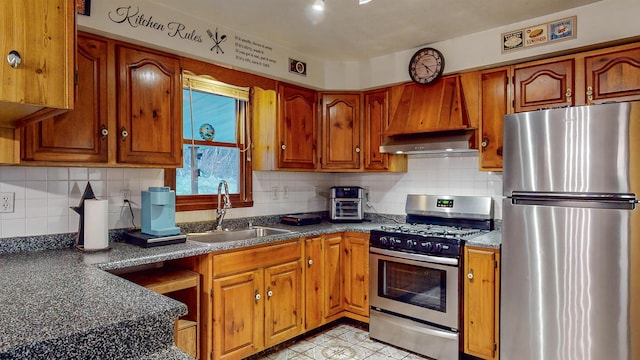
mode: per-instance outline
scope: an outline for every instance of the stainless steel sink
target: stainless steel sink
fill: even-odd
[[[222,231],[212,231],[197,233],[193,233],[187,234],[187,239],[189,240],[206,243],[212,243],[232,241],[243,240],[281,234],[293,233],[293,231],[282,229],[257,226],[253,226],[255,227],[234,230]]]

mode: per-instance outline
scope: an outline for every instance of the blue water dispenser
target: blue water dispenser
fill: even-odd
[[[142,191],[142,203],[141,214],[142,220],[141,233],[157,236],[166,236],[179,234],[180,228],[175,225],[175,192],[168,187],[149,187],[147,191]]]

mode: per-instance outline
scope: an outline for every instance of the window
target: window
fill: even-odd
[[[221,83],[206,77],[183,74],[183,168],[165,170],[165,180],[176,192],[176,206],[178,211],[212,209],[217,206],[217,193],[220,182],[224,180],[228,185],[233,207],[243,207],[252,206],[251,191],[251,183],[250,147],[248,143],[248,117],[249,89]]]

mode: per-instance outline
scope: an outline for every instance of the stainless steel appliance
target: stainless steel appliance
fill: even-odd
[[[500,357],[504,360],[640,359],[640,338],[638,309],[640,293],[639,262],[640,236],[640,211],[635,211],[640,182],[640,102],[634,102],[563,108],[508,115],[504,122],[504,192],[501,284]]]
[[[360,187],[330,187],[330,220],[336,222],[361,222],[364,218],[364,189]]]
[[[493,205],[491,197],[416,195],[407,195],[406,210],[406,224],[386,226],[370,231],[370,337],[440,360],[457,360],[459,356],[460,303],[459,298],[461,280],[460,269],[463,241],[473,238],[493,229]]]

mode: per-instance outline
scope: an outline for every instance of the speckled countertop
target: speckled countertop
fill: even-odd
[[[380,227],[381,222],[347,223],[324,223],[299,227],[280,224],[254,222],[254,224],[287,229],[290,233],[246,240],[208,244],[190,241],[185,243],[149,248],[142,248],[120,242],[112,242],[110,251],[94,253],[83,253],[73,249],[67,249],[15,252],[10,250],[0,256],[0,359],[92,359],[99,358],[122,359],[190,359],[173,345],[173,319],[186,314],[187,308],[181,303],[143,288],[105,271],[121,269],[135,266],[303,237],[347,231],[368,233],[372,229]],[[499,248],[501,239],[499,230],[469,241],[469,245]],[[62,243],[67,244],[70,240],[63,238]]]

